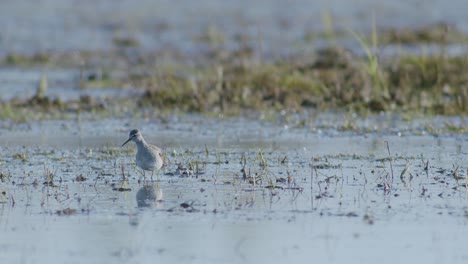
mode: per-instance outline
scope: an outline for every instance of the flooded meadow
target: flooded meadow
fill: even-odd
[[[367,132],[364,120],[356,117],[357,129],[340,131],[340,115],[320,115],[306,128],[291,128],[286,124],[237,118],[213,118],[187,115],[166,117],[165,124],[156,119],[132,120],[36,121],[23,124],[2,125],[1,134],[3,141],[1,167],[1,261],[7,263],[32,263],[45,262],[64,263],[101,262],[142,263],[155,262],[240,263],[299,261],[340,262],[434,262],[464,263],[468,257],[464,250],[468,210],[466,168],[468,138],[466,134],[443,133],[435,135],[404,121],[382,122],[374,132]],[[164,148],[165,165],[157,176],[143,175],[135,165],[135,145],[120,147],[132,127],[139,127],[149,142]],[[398,252],[393,258],[381,259],[389,251]],[[369,117],[369,123],[376,124],[381,117]],[[424,120],[425,126],[440,119]],[[466,120],[455,118],[449,122],[462,122]],[[396,124],[403,129],[391,131]]]
[[[468,263],[468,233],[468,118],[468,18],[463,0],[405,1],[306,1],[239,1],[228,3],[213,0],[191,1],[75,1],[71,0],[7,1],[0,7],[0,263],[286,263]],[[154,173],[142,171],[135,163],[136,146],[132,141],[122,147],[132,129],[139,129],[147,141],[162,148],[164,167]]]

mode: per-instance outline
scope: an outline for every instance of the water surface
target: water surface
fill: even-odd
[[[176,118],[164,124],[147,120],[100,120],[101,128],[93,121],[82,120],[76,130],[74,121],[45,121],[28,123],[28,130],[18,124],[2,129],[1,183],[0,226],[3,235],[0,244],[0,261],[7,263],[92,263],[113,262],[126,263],[181,262],[208,263],[281,263],[285,261],[343,263],[438,262],[465,263],[468,259],[464,246],[467,241],[467,203],[466,180],[467,134],[422,134],[416,129],[396,133],[380,131],[367,133],[317,128],[315,123],[309,128],[296,128],[239,118],[218,119],[187,116]],[[139,127],[148,140],[164,147],[168,163],[160,174],[160,181],[144,180],[133,164],[135,146],[118,147],[126,138],[130,127]],[[182,176],[177,169],[179,163],[183,167],[198,164],[198,173]],[[382,258],[390,252],[399,252],[391,258]],[[386,141],[390,147],[392,162],[391,166]],[[458,180],[452,174],[458,165]],[[126,179],[122,181],[122,165]],[[402,128],[405,122],[397,122]],[[163,201],[154,201],[156,196]],[[77,176],[86,178],[82,182]]]

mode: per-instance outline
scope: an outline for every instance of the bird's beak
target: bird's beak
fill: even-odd
[[[127,139],[122,145],[123,146],[128,143],[128,142],[132,140],[133,137],[131,137]]]

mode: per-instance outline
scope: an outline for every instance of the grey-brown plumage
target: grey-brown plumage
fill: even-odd
[[[136,161],[136,165],[144,171],[152,171],[152,175],[155,170],[159,170],[163,165],[162,150],[156,146],[147,143],[138,129],[132,129],[129,134],[129,138],[121,145],[123,146],[130,141],[135,142],[137,146]]]

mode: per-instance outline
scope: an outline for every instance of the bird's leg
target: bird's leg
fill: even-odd
[[[154,171],[153,169],[151,172],[151,181],[153,181],[153,177]]]
[[[142,175],[144,178],[145,176],[145,172],[142,168],[141,170],[138,168],[136,168],[136,171]]]

